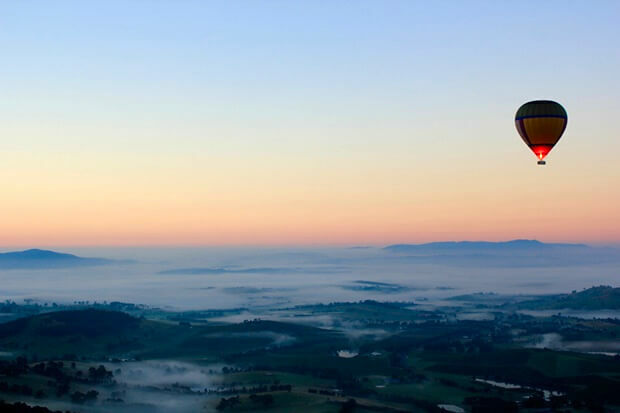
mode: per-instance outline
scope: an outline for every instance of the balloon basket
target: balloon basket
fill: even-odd
[[[539,165],[546,165],[546,161],[542,160],[540,160],[536,163]]]

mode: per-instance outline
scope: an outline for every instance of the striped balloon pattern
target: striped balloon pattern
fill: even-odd
[[[524,141],[534,153],[541,163],[551,150],[557,143],[566,129],[568,119],[566,110],[557,102],[546,100],[538,100],[526,103],[519,108],[515,117],[515,122],[518,132]]]

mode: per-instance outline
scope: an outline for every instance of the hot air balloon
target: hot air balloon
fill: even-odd
[[[515,122],[518,132],[524,141],[534,153],[537,156],[539,165],[546,165],[544,159],[559,140],[563,133],[567,125],[567,114],[565,110],[559,103],[548,100],[538,100],[523,104],[518,110],[515,117]]]

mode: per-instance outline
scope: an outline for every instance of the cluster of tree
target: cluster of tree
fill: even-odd
[[[10,384],[4,381],[0,381],[0,392],[6,393],[10,393],[28,396],[33,396],[33,389],[29,386],[25,384]]]
[[[0,361],[0,375],[12,377],[17,377],[23,374],[30,372],[41,375],[41,376],[50,377],[58,381],[69,381],[73,377],[64,371],[65,364],[61,361],[43,361],[30,366],[26,357],[18,357],[17,359],[10,361]],[[113,373],[104,370],[104,372],[100,371],[103,366],[101,366],[95,373],[95,377],[103,376],[106,378]],[[71,368],[75,369],[76,367],[75,362],[71,362]],[[82,372],[77,372],[78,377]]]
[[[56,395],[57,397],[61,397],[66,394],[68,394],[70,390],[70,386],[68,381],[63,381],[61,382],[55,382],[56,388]]]
[[[96,368],[91,366],[88,371],[88,375],[90,379],[99,382],[103,382],[112,380],[113,375],[112,371],[107,370],[104,365],[100,365]]]
[[[222,374],[230,374],[239,372],[243,372],[244,370],[240,368],[230,367],[224,366],[221,371],[222,371]],[[212,371],[211,369],[210,371]]]
[[[536,392],[536,393],[527,398],[520,403],[521,407],[529,409],[550,409],[554,411],[561,409],[568,408],[577,410],[586,409],[592,412],[606,412],[602,399],[582,394],[580,395],[570,395],[552,396],[546,400],[542,392]]]
[[[114,301],[107,304],[108,308],[112,310],[119,311],[126,311],[124,312],[143,310],[148,309],[148,307],[144,305],[128,303],[122,302]],[[104,301],[104,305],[105,307],[105,303]]]
[[[382,320],[370,319],[362,320],[367,328],[372,329],[378,328],[379,329],[396,330],[400,330],[404,331],[418,328],[421,324],[419,320],[421,318],[427,319],[423,323],[432,323],[436,324],[441,322],[441,316],[436,313],[416,313],[416,319],[412,320],[402,320],[398,321],[394,320]]]
[[[225,316],[230,315],[238,314],[249,311],[247,308],[234,308],[232,309],[224,309],[220,310],[216,309],[192,311],[188,311],[177,313],[172,314],[167,316],[167,319],[173,321],[181,321],[203,323],[205,319]],[[148,308],[143,305],[138,305],[138,308],[143,310]]]
[[[8,403],[0,399],[0,412],[7,413],[63,413],[60,411],[54,411],[42,406],[30,406],[24,403],[20,402],[12,403]]]
[[[77,379],[82,382],[110,382],[113,376],[112,371],[107,370],[102,364],[97,367],[90,367],[88,371],[88,376],[80,380],[84,375],[82,371],[77,371],[75,376],[68,374],[65,370],[65,363],[61,361],[54,361],[40,362],[30,366],[26,357],[19,357],[11,361],[0,361],[0,376],[12,377],[14,378],[29,372],[54,379],[47,382],[49,386],[55,387],[55,393],[56,397],[61,397],[70,393],[70,382]],[[37,398],[43,398],[47,396],[43,390],[34,391],[28,384],[11,384],[5,381],[0,381],[0,392],[17,394],[27,396],[33,396]],[[70,395],[71,400],[77,403],[82,403],[95,400],[99,394],[96,391],[92,390],[86,393],[77,391]],[[71,362],[71,368],[75,370],[76,366],[75,362]]]
[[[281,385],[279,384],[272,384],[269,388],[271,392],[276,391],[284,391],[291,392],[292,388],[292,385],[288,384]]]
[[[45,362],[38,363],[31,367],[31,371],[37,374],[45,376],[54,378],[57,380],[67,379],[69,377],[63,372],[64,363],[61,361],[56,362],[54,361],[48,361],[47,363]]]
[[[355,410],[357,406],[357,402],[355,399],[351,398],[344,402],[339,410],[339,413],[353,413]]]
[[[26,357],[19,357],[14,360],[0,360],[0,375],[12,377],[17,377],[28,372],[28,361]]]
[[[74,377],[64,371],[65,364],[63,361],[42,361],[30,366],[26,357],[19,357],[13,361],[0,361],[0,375],[15,377],[30,372],[47,377],[52,378],[60,382],[65,381],[69,381]],[[90,368],[93,370],[89,377],[93,380],[98,380],[107,379],[112,377],[112,372],[106,370],[102,365],[98,369]],[[76,365],[73,361],[70,368],[76,369]],[[82,376],[82,371],[77,371],[76,376]]]
[[[420,383],[427,380],[427,376],[421,373],[418,373],[410,367],[402,367],[397,370],[393,371],[390,378],[393,383]]]
[[[249,399],[253,404],[258,405],[263,408],[273,406],[274,402],[274,397],[270,394],[259,394],[253,393],[249,395]],[[240,405],[241,401],[240,396],[236,396],[228,398],[221,398],[216,408],[218,411],[227,410],[234,410],[239,403]]]
[[[254,404],[258,404],[264,407],[268,407],[274,404],[274,399],[272,395],[270,394],[259,395],[257,394],[252,394],[248,397]]]
[[[342,392],[337,390],[318,389],[310,388],[308,390],[309,393],[330,396],[340,396]]]
[[[377,396],[378,400],[394,402],[403,404],[407,404],[411,406],[416,408],[415,411],[424,411],[430,413],[442,413],[446,411],[440,408],[436,404],[429,401],[408,396],[399,394],[381,394]],[[499,410],[493,413],[501,412]]]
[[[424,345],[424,350],[429,351],[437,352],[472,353],[489,352],[494,349],[493,345],[479,337],[477,337],[469,342],[465,342],[460,340],[437,340]]]
[[[111,396],[104,400],[107,402],[116,403],[124,403],[124,399],[126,396],[126,392],[125,390],[121,390],[119,391],[112,391],[110,395]]]
[[[375,394],[376,392],[374,389],[364,386],[359,378],[352,375],[341,375],[336,381],[336,385],[339,390],[342,394],[353,395],[363,397],[369,396]]]
[[[365,305],[374,306],[382,308],[400,308],[413,306],[416,304],[411,301],[394,301],[384,302],[373,300],[368,299],[366,300],[362,300],[350,302],[331,302],[326,304],[322,303],[307,305],[301,305],[293,307],[292,309],[299,309],[330,308],[344,306]],[[376,284],[385,284],[383,283],[373,283]]]
[[[240,404],[240,400],[239,396],[235,396],[233,397],[227,398],[223,398],[221,399],[216,407],[217,410],[220,411],[228,409],[234,409],[236,405]]]
[[[75,391],[75,392],[71,394],[71,401],[74,403],[82,404],[87,402],[91,402],[96,400],[99,394],[96,390],[91,390],[85,393],[79,391]]]
[[[5,393],[11,393],[21,395],[30,396],[35,395],[33,396],[39,399],[47,397],[46,396],[45,392],[40,389],[35,392],[29,385],[25,384],[15,384],[17,383],[10,384],[4,381],[0,381],[0,392]]]
[[[19,309],[19,305],[17,305],[14,301],[8,300],[6,300],[6,301],[0,304],[0,312],[3,313],[11,313],[18,309]]]
[[[16,309],[25,309],[30,310],[43,307],[47,307],[50,305],[55,308],[58,307],[58,304],[54,302],[50,303],[46,302],[40,303],[31,298],[27,298],[23,300],[25,304],[21,305],[17,304],[15,301],[7,299],[4,303],[0,304],[0,310],[6,307]]]
[[[495,397],[469,397],[464,400],[465,404],[471,406],[471,413],[494,413],[498,412],[517,413],[519,409],[518,404],[513,401],[508,401]]]
[[[207,393],[213,393],[222,395],[226,395],[242,393],[242,394],[253,393],[261,393],[279,391],[286,391],[290,392],[292,389],[292,385],[288,384],[273,384],[269,386],[267,385],[260,385],[252,387],[248,387],[244,386],[240,387],[230,387],[226,389],[211,390],[207,390]]]

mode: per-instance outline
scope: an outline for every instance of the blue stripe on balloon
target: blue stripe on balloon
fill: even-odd
[[[526,115],[524,116],[516,117],[515,120],[519,120],[531,118],[561,118],[567,120],[567,116],[563,115]]]

